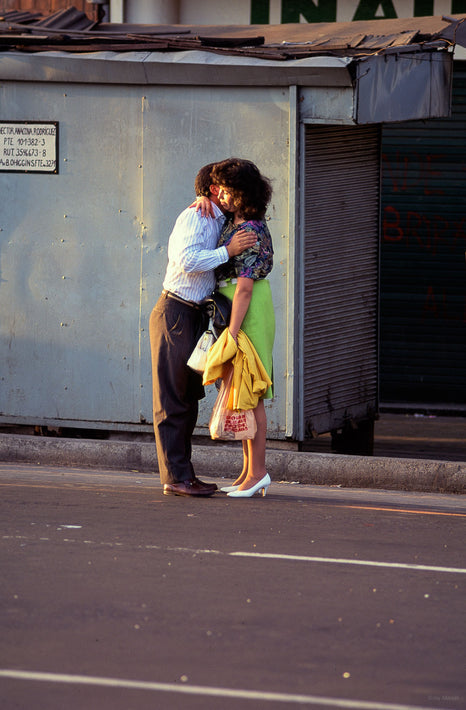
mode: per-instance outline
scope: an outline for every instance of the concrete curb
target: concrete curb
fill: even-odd
[[[397,490],[466,493],[466,462],[384,457],[372,457],[292,452],[269,449],[267,453],[267,467],[273,481],[298,482],[304,484],[333,485]],[[98,440],[37,437],[24,435],[0,434],[0,461],[11,463],[32,463],[46,465],[131,471],[154,473],[158,471],[155,445],[147,442],[103,441]],[[218,443],[210,446],[197,445],[193,447],[193,463],[199,476],[232,479],[236,476],[241,466],[241,447]]]

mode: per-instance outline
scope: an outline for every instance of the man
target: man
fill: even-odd
[[[219,187],[210,183],[213,164],[202,167],[195,179],[195,194],[208,196],[212,203],[213,217],[203,217],[196,209],[187,208],[179,215],[169,239],[168,252],[168,264],[161,295],[150,316],[150,335],[152,363],[154,428],[160,476],[164,494],[191,496],[211,496],[218,487],[214,484],[204,483],[196,477],[191,460],[191,440],[198,416],[198,400],[204,396],[201,376],[189,368],[186,364],[201,334],[205,321],[204,310],[199,304],[214,291],[216,283],[214,269],[255,244],[256,236],[248,232],[238,232],[227,246],[215,248],[225,219],[218,198]]]

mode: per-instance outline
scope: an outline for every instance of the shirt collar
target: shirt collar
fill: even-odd
[[[214,212],[214,219],[219,219],[220,217],[225,218],[225,216],[224,214],[218,206],[213,202],[211,202]]]

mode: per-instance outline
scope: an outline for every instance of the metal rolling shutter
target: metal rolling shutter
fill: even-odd
[[[374,415],[377,407],[378,343],[377,323],[378,315],[378,244],[379,222],[380,132],[379,126],[306,126],[305,142],[304,191],[304,378],[303,406],[306,435],[325,432]]]
[[[466,409],[466,270],[465,266],[466,226],[466,63],[455,63],[451,118],[395,124],[383,127],[382,156],[381,336],[381,400],[384,405],[421,406],[444,409]]]

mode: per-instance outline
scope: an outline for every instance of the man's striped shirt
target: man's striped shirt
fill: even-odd
[[[187,208],[178,217],[169,239],[168,250],[168,266],[163,284],[163,288],[189,301],[199,302],[212,293],[216,285],[215,268],[229,260],[228,250],[224,246],[217,248],[217,243],[225,218],[219,207],[211,202],[215,214],[214,218],[201,216],[194,208]]]

